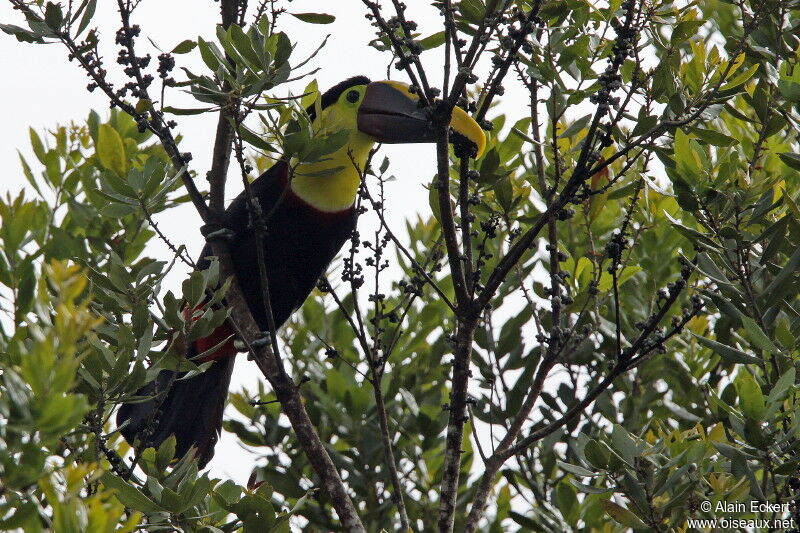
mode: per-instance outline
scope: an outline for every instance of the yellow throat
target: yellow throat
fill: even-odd
[[[290,185],[293,192],[311,206],[321,211],[334,212],[350,208],[354,203],[361,179],[361,174],[366,164],[369,153],[374,144],[374,139],[360,132],[357,127],[356,118],[357,107],[332,105],[322,111],[313,124],[315,136],[324,136],[339,131],[345,130],[349,131],[348,139],[344,146],[335,152],[324,156],[323,160],[311,163],[301,163],[296,166]]]
[[[290,186],[293,192],[304,201],[320,211],[334,212],[343,210],[353,206],[361,179],[361,174],[366,164],[369,153],[374,143],[372,139],[355,131],[348,143],[337,151],[326,156],[323,161],[311,163],[301,163],[296,166]]]

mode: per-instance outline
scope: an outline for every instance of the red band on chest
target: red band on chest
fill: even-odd
[[[214,361],[235,356],[237,352],[234,345],[234,340],[235,332],[228,322],[224,322],[209,335],[194,342],[195,355],[201,354],[215,347],[227,339],[217,350],[203,358],[194,362],[198,364],[210,361]],[[188,306],[183,312],[186,320],[190,318]],[[204,306],[198,306],[196,309],[202,310]],[[192,320],[195,321],[200,317],[197,317]]]

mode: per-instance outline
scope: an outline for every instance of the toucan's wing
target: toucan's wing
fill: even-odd
[[[264,215],[268,216],[283,199],[288,189],[289,166],[285,160],[279,160],[271,167],[251,183],[251,190],[258,201]],[[226,210],[224,220],[224,227],[234,232],[235,236],[231,244],[233,248],[250,234],[250,214],[246,194],[243,190],[231,203]],[[207,258],[213,254],[210,245],[206,244],[201,253],[197,263],[199,269],[207,268],[209,263]]]
[[[268,217],[275,207],[283,198],[288,188],[289,167],[286,161],[280,160],[251,183],[251,190],[254,196],[258,201],[264,216]],[[225,213],[226,226],[238,234],[244,233],[248,230],[249,220],[249,212],[246,192],[242,191],[231,203]]]
[[[209,358],[215,360],[212,366],[202,373],[189,379],[179,379],[183,376],[167,370],[162,371],[156,380],[142,387],[136,394],[142,396],[152,396],[161,391],[161,395],[145,402],[122,405],[117,416],[117,425],[127,424],[121,432],[128,442],[143,441],[145,446],[158,446],[170,435],[175,434],[177,441],[177,456],[183,456],[191,447],[195,447],[202,468],[211,458],[221,429],[223,413],[236,352],[233,342],[227,342]],[[288,185],[288,166],[285,161],[279,161],[252,183],[251,188],[266,216],[282,199]],[[235,198],[226,211],[225,226],[236,233],[232,253],[253,253],[247,250],[238,250],[236,245],[247,238],[251,233],[249,229],[249,212],[245,192]],[[187,347],[187,357],[194,357],[219,344],[234,333],[226,322],[205,338],[196,340]],[[203,251],[198,266],[204,269],[208,264],[206,257],[212,253],[208,244]],[[144,429],[149,429],[152,433],[146,437]]]

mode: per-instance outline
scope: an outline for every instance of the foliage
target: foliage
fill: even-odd
[[[364,2],[377,34],[372,46],[390,55],[429,101],[437,96],[423,76],[426,57],[445,51],[455,64],[430,120],[442,120],[456,102],[474,113],[487,131],[488,149],[473,163],[456,148],[430,172],[430,215],[392,228],[384,220],[389,162],[370,164],[357,203],[363,218],[377,229],[366,237],[357,231],[328,276],[279,334],[280,352],[299,384],[305,410],[369,532],[407,526],[416,531],[697,531],[690,518],[789,519],[788,513],[750,512],[749,501],[792,503],[800,487],[797,359],[800,354],[800,191],[798,9],[796,2],[611,3],[461,0],[441,3],[443,27],[418,28],[401,7],[388,21],[375,3]],[[137,530],[238,531],[340,530],[341,508],[285,416],[271,385],[235,392],[230,400],[240,415],[224,427],[266,459],[246,488],[199,472],[192,458],[175,459],[172,440],[135,456],[108,422],[112,412],[162,369],[205,370],[182,357],[184,339],[201,338],[232,315],[214,304],[184,315],[210,293],[216,305],[229,292],[223,263],[189,275],[179,293],[162,282],[177,260],[194,265],[182,246],[170,243],[153,218],[191,200],[203,214],[204,192],[195,192],[190,159],[171,132],[182,114],[221,112],[245,180],[283,155],[316,162],[341,146],[341,137],[315,135],[304,111],[317,96],[316,81],[290,100],[274,98],[304,61],[293,61],[291,38],[275,29],[282,9],[257,8],[257,24],[226,22],[212,39],[186,40],[158,60],[162,90],[187,86],[198,108],[160,108],[132,45],[137,34],[122,16],[127,89],[113,89],[98,62],[93,0],[75,6],[11,1],[25,14],[27,26],[3,24],[2,30],[30,43],[61,41],[117,107],[106,120],[92,111],[85,123],[30,135],[35,162],[20,160],[30,189],[0,200],[2,312],[0,328],[0,529],[122,531]],[[514,78],[533,106],[500,112],[493,106]],[[174,56],[199,53],[207,70],[173,80]],[[148,244],[156,237],[168,241],[174,257],[150,258]],[[328,14],[296,13],[296,19],[317,25],[333,21]],[[470,61],[481,57],[490,64],[476,87]],[[745,511],[715,512],[718,502],[749,502]]]

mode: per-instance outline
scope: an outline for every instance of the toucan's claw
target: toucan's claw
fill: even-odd
[[[221,229],[208,233],[205,237],[206,241],[209,242],[216,240],[219,240],[227,242],[232,242],[236,235],[234,231],[227,228],[221,228]]]
[[[254,340],[250,343],[253,348],[260,348],[269,345],[271,342],[271,337],[270,333],[265,331],[266,332],[261,332],[262,336]]]
[[[258,349],[271,344],[271,337],[269,332],[261,332],[262,336],[255,339],[249,343],[249,346],[243,341],[239,339],[234,340],[234,347],[239,352],[248,352],[252,349]],[[248,360],[252,360],[252,352],[248,356]]]

